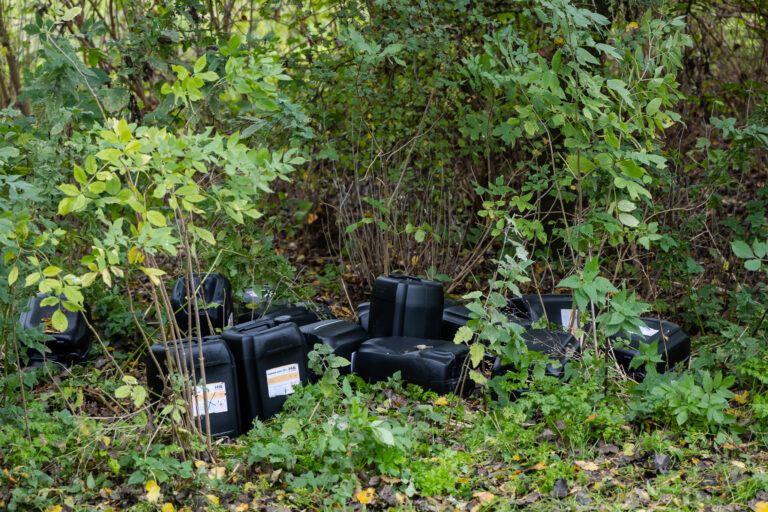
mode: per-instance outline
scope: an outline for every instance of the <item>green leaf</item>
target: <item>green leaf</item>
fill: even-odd
[[[618,216],[620,222],[625,225],[629,227],[638,227],[639,223],[638,219],[631,214],[622,212]]]
[[[60,332],[64,332],[68,326],[68,321],[66,315],[58,308],[53,314],[51,318],[51,323],[54,328],[55,329]]]
[[[278,110],[278,104],[274,100],[266,98],[258,99],[253,101],[253,105],[256,109],[269,112],[273,112]]]
[[[578,288],[580,285],[580,281],[578,275],[571,275],[564,279],[559,282],[556,286],[560,288],[561,287],[569,288],[574,289]]]
[[[290,417],[284,421],[282,426],[281,433],[281,437],[285,438],[287,437],[294,436],[299,433],[301,426],[298,418]]]
[[[59,185],[59,189],[65,194],[68,196],[72,197],[76,196],[80,193],[79,189],[75,186],[71,184],[66,183],[64,184]]]
[[[458,344],[465,343],[469,342],[473,336],[473,332],[470,327],[464,325],[459,328],[456,333],[454,337],[454,343]]]
[[[129,385],[125,385],[118,387],[115,391],[115,397],[121,399],[127,398],[131,393],[131,386]]]
[[[7,280],[8,280],[8,285],[11,286],[16,282],[19,273],[18,268],[15,264],[9,272]]]
[[[740,258],[753,258],[755,257],[751,248],[748,244],[743,241],[735,241],[730,244],[735,255]]]
[[[25,281],[25,287],[28,287],[33,285],[38,282],[41,278],[42,276],[39,272],[35,272],[26,276]]]
[[[662,99],[657,97],[651,100],[646,107],[646,111],[647,115],[651,116],[658,112],[662,102]]]
[[[166,227],[166,219],[162,213],[156,210],[150,210],[146,212],[147,220],[153,225],[159,227]]]
[[[524,123],[524,128],[527,134],[531,137],[535,136],[537,131],[538,126],[536,122],[529,120]]]
[[[205,229],[194,226],[193,230],[196,235],[206,242],[211,245],[216,245],[216,241],[214,237],[211,232]]]
[[[98,94],[101,99],[103,107],[109,112],[118,112],[122,109],[127,106],[130,100],[130,94],[127,88],[119,87],[111,87],[106,89],[100,89]]]
[[[619,162],[618,161],[618,165],[624,172],[624,174],[631,178],[638,179],[642,178],[645,174],[644,169],[631,160],[624,160]]]
[[[614,133],[609,127],[606,127],[604,131],[604,138],[610,145],[616,149],[619,149],[620,145],[620,141],[619,140]]]
[[[415,240],[419,243],[421,243],[425,240],[426,233],[423,229],[419,228],[420,229],[417,229],[414,235]]]
[[[165,275],[165,271],[155,268],[147,268],[142,266],[140,268],[150,279],[155,286],[161,286],[161,281],[157,278],[160,276]]]
[[[62,271],[59,267],[53,266],[47,266],[42,272],[45,277],[53,277],[57,275]]]
[[[748,270],[752,271],[756,271],[760,269],[762,264],[761,260],[757,259],[749,259],[744,263],[744,267]]]
[[[70,203],[69,208],[70,212],[76,212],[82,210],[88,202],[83,194],[79,194],[73,198],[72,202]]]
[[[619,211],[626,212],[630,212],[635,211],[636,207],[635,203],[632,202],[627,200],[620,200],[617,205]]]
[[[470,359],[472,366],[476,368],[479,365],[483,358],[485,353],[485,347],[479,343],[474,343],[470,348]]]
[[[107,148],[98,152],[95,156],[100,159],[104,161],[111,162],[115,162],[122,154],[121,150],[114,148]]]
[[[206,64],[206,55],[203,55],[195,62],[194,67],[194,73],[200,73],[205,68]]]
[[[142,405],[147,396],[147,392],[144,386],[137,385],[133,388],[132,395],[134,406],[138,408]]]
[[[372,426],[371,428],[375,438],[381,443],[387,446],[395,446],[394,438],[392,432],[385,428],[380,426]]]
[[[73,7],[69,9],[63,14],[63,15],[61,19],[63,22],[67,22],[73,20],[81,11],[81,7]]]
[[[219,77],[217,73],[213,71],[207,71],[197,75],[197,77],[203,80],[211,82],[212,81],[216,81]]]
[[[87,176],[84,170],[80,167],[76,165],[75,167],[74,165],[74,177],[76,181],[82,185],[88,184],[87,183]]]
[[[562,54],[560,49],[558,49],[555,53],[552,58],[551,66],[552,70],[556,73],[559,73],[562,60]]]

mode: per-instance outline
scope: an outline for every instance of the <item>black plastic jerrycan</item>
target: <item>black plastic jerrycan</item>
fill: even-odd
[[[212,437],[237,437],[241,432],[240,401],[235,360],[228,346],[220,336],[210,336],[203,339],[202,345],[207,397],[207,410],[209,417]],[[191,342],[187,339],[180,341],[176,340],[169,342],[170,357],[174,362],[173,368],[177,368],[177,354],[185,360],[187,368],[194,371],[194,377],[198,384],[195,388],[195,395],[190,406],[195,418],[200,417],[203,430],[205,429],[206,394],[201,383],[202,374],[200,364],[198,340],[193,338]],[[152,356],[147,361],[147,381],[150,389],[156,396],[161,396],[164,388],[164,379],[168,378],[168,367],[166,350],[164,344],[155,344],[150,348]],[[160,364],[159,369],[155,360]]]
[[[569,332],[549,329],[531,329],[522,334],[528,350],[532,352],[539,352],[545,355],[550,359],[556,361],[558,364],[547,363],[545,369],[546,375],[560,378],[564,376],[564,365],[580,353],[580,347],[579,340]],[[492,372],[494,376],[503,374],[516,368],[512,364],[502,365],[500,358],[496,358]]]
[[[333,354],[344,358],[351,362],[352,357],[362,342],[370,338],[369,333],[361,326],[351,321],[339,319],[324,320],[303,326],[300,329],[305,339],[307,351],[312,351],[317,344],[327,345],[333,349]],[[341,374],[350,374],[350,366],[339,368]],[[312,373],[311,378],[317,377]]]
[[[234,355],[240,380],[242,416],[242,429],[244,433],[250,429],[255,418],[266,420],[281,410],[288,395],[293,393],[293,386],[307,384],[306,350],[303,336],[296,325],[290,322],[276,325],[274,320],[267,318],[239,324],[227,330],[222,334]]]
[[[427,339],[440,339],[444,301],[442,285],[438,282],[402,275],[391,274],[378,277],[374,283],[371,297],[368,329],[372,337],[402,336]]]
[[[233,314],[232,291],[230,283],[227,278],[218,273],[202,273],[193,275],[190,291],[196,291],[202,336],[207,336],[213,334],[218,330],[222,330],[233,323]],[[177,321],[182,332],[186,332],[189,326],[190,314],[194,306],[192,301],[188,301],[187,288],[187,279],[183,277],[177,280],[173,288],[170,299]],[[196,320],[192,318],[192,331],[196,329]],[[212,332],[209,325],[209,321],[214,330]]]
[[[656,364],[656,368],[659,373],[663,373],[678,365],[685,365],[690,357],[691,349],[691,342],[689,336],[677,325],[671,322],[649,317],[642,317],[639,319],[643,324],[640,329],[641,333],[633,333],[629,336],[620,332],[610,337],[613,347],[613,351],[617,361],[628,371],[633,372],[636,376],[643,377],[645,373],[643,368],[630,369],[631,360],[640,354],[639,349],[641,343],[649,345],[657,341],[657,352],[663,361]]]
[[[367,340],[360,345],[353,359],[352,371],[369,382],[384,381],[399,370],[403,380],[433,391],[437,393],[444,394],[458,390],[463,365],[469,353],[469,348],[465,345],[437,339],[429,340],[410,337],[383,337]],[[473,381],[466,379],[461,390],[467,395],[473,388]]]
[[[45,360],[50,360],[65,365],[80,362],[87,358],[91,344],[91,332],[81,312],[72,312],[61,308],[67,319],[68,324],[67,329],[63,332],[46,333],[45,345],[51,352],[44,354],[34,351],[29,354],[32,365]],[[27,305],[27,310],[20,315],[20,322],[23,329],[33,329],[47,322],[61,305],[55,305],[41,306],[42,301],[49,295],[45,294],[40,294],[30,299]],[[89,306],[85,305],[85,316],[90,318]]]

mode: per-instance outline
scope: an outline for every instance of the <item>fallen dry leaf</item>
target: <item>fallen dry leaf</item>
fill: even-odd
[[[374,495],[374,489],[370,487],[356,494],[355,497],[361,504],[366,504],[370,503],[373,499]]]
[[[599,466],[593,462],[589,461],[579,460],[574,460],[573,462],[576,466],[585,471],[597,471],[599,468]]]
[[[489,503],[495,499],[495,495],[489,492],[485,491],[478,491],[473,493],[473,495],[480,503],[480,504],[484,505]]]
[[[161,489],[154,480],[150,480],[145,484],[145,488],[147,492],[146,499],[151,503],[156,503],[159,498]]]
[[[439,396],[433,403],[434,405],[443,406],[447,405],[449,404],[448,399],[444,396]]]

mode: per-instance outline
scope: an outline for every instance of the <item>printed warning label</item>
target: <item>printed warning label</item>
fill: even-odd
[[[560,309],[561,317],[561,324],[565,330],[574,333],[578,324],[578,317],[579,313],[578,309]]]
[[[268,393],[270,398],[278,396],[287,395],[293,393],[293,386],[300,383],[299,365],[296,363],[286,365],[266,370]]]
[[[227,403],[226,387],[224,382],[208,383],[206,387],[207,395],[207,408],[209,414],[228,412]],[[195,417],[205,414],[205,398],[202,386],[196,386],[196,396],[193,405],[193,413]]]

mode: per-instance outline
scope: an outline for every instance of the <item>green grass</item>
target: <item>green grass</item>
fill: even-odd
[[[518,510],[577,509],[588,505],[605,511],[661,507],[676,510],[699,510],[702,504],[716,510],[732,505],[746,506],[768,491],[764,445],[734,441],[717,446],[712,433],[691,431],[664,422],[662,418],[627,421],[627,384],[610,381],[608,394],[602,380],[577,374],[569,384],[551,379],[535,385],[541,392],[531,392],[504,406],[481,394],[467,400],[439,396],[395,380],[372,385],[350,376],[331,389],[311,385],[291,395],[284,411],[267,423],[258,422],[250,432],[236,440],[216,442],[212,459],[187,456],[172,440],[168,426],[155,427],[152,408],[135,409],[130,400],[120,401],[94,392],[92,369],[81,368],[51,380],[43,375],[29,397],[28,417],[31,437],[27,437],[23,410],[6,397],[6,406],[0,410],[0,502],[10,510],[96,510],[172,510],[248,510],[269,505],[295,510],[335,510],[364,505],[369,510]],[[116,378],[106,372],[104,389],[114,389]],[[118,414],[106,415],[108,402]],[[733,407],[746,409],[748,404],[733,403]]]

